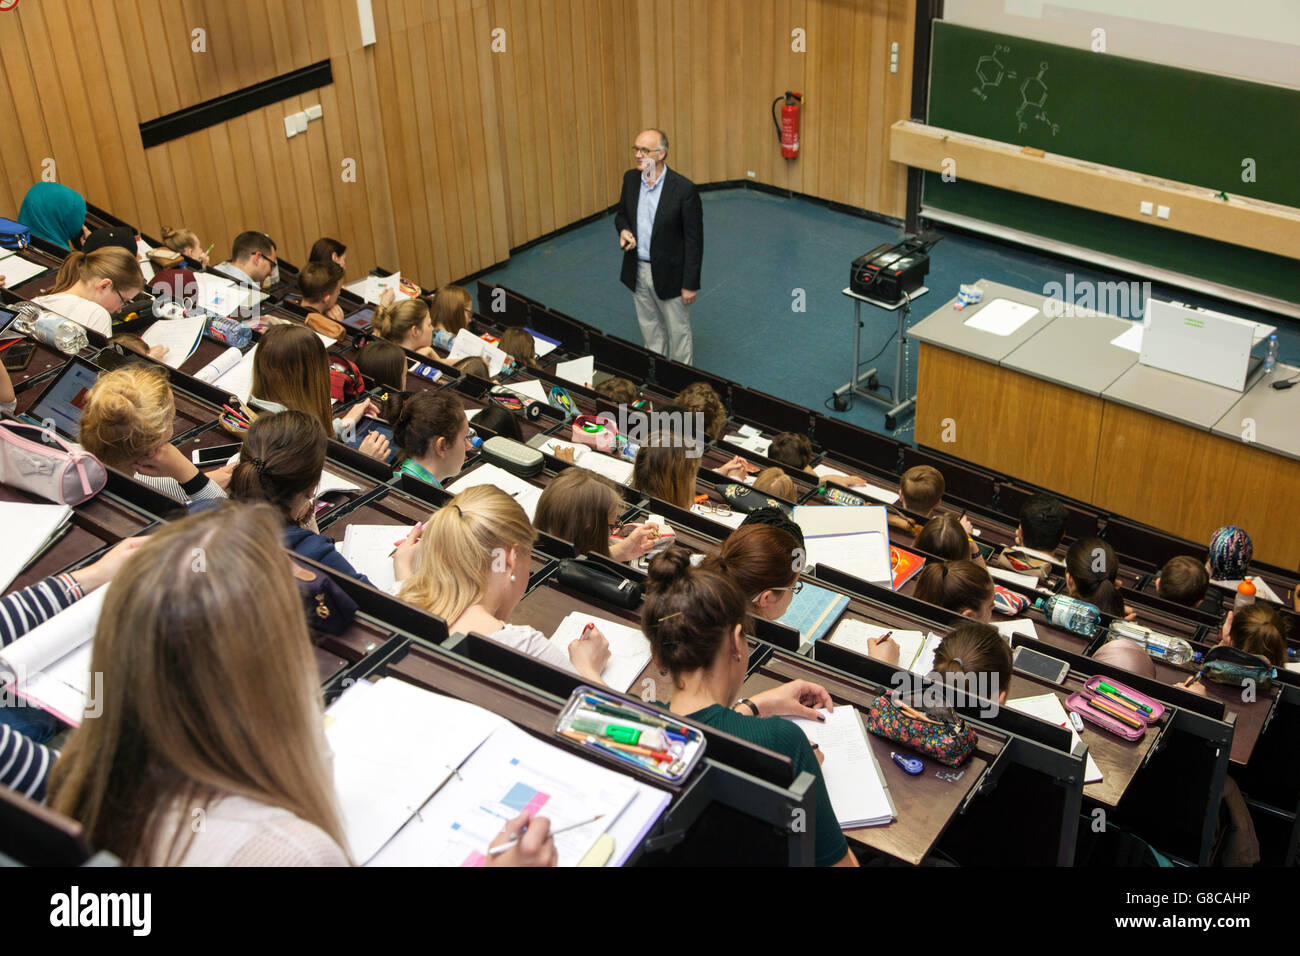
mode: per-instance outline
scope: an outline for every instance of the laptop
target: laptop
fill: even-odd
[[[80,358],[74,356],[43,389],[35,401],[21,417],[36,424],[44,425],[48,421],[62,437],[74,442],[78,440],[80,422],[89,390],[93,387],[100,373],[100,369]]]
[[[1274,332],[1277,328],[1213,311],[1187,306],[1177,303],[1151,299],[1147,304],[1139,363],[1242,392],[1262,367],[1262,359],[1251,354],[1253,348]]]

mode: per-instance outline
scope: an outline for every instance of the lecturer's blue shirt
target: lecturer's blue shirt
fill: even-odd
[[[648,262],[650,258],[651,238],[654,220],[663,189],[663,185],[668,169],[665,162],[663,173],[653,186],[648,185],[646,175],[642,175],[637,214],[637,255],[639,260]],[[652,165],[649,171],[654,170]]]

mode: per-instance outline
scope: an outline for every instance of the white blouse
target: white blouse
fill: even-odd
[[[110,313],[101,305],[69,292],[40,295],[32,300],[35,304],[51,312],[72,320],[84,327],[106,337],[112,336],[111,318]]]

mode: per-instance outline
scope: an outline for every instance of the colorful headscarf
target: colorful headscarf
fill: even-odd
[[[1210,568],[1210,578],[1219,580],[1239,580],[1245,577],[1253,552],[1251,539],[1244,529],[1236,526],[1225,526],[1218,529],[1211,537],[1208,549],[1208,560]]]
[[[17,220],[29,228],[33,234],[63,249],[68,249],[72,239],[81,233],[86,217],[86,201],[80,194],[68,187],[58,183],[38,182],[29,189],[22,203]]]

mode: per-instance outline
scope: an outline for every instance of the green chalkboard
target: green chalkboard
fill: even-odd
[[[1300,208],[1300,91],[962,27],[938,21],[933,34],[928,122],[932,125],[1180,181]],[[956,182],[946,183],[936,174],[926,174],[925,204],[1289,301],[1300,301],[1300,261],[961,180],[959,169]]]

